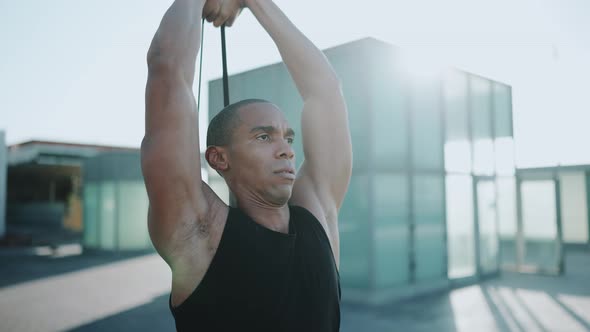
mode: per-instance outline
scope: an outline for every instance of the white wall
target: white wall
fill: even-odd
[[[569,172],[560,174],[560,184],[561,212],[563,237],[564,243],[588,243],[588,220],[587,197],[585,175],[583,172]]]

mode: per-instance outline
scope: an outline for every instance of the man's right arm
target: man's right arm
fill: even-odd
[[[150,204],[148,222],[150,236],[157,250],[170,265],[174,256],[198,233],[201,220],[206,220],[209,206],[201,178],[198,120],[192,86],[194,80],[196,56],[199,49],[202,16],[206,15],[205,0],[176,0],[167,11],[155,35],[147,55],[148,69],[148,78],[146,88],[146,101],[145,134],[141,146],[141,164]]]

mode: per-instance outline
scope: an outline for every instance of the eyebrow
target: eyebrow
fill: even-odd
[[[277,128],[273,126],[256,126],[258,127],[253,127],[250,131],[250,133],[261,131],[269,133],[275,133],[277,130]],[[293,129],[291,128],[287,128],[286,131],[286,136],[295,136],[295,133]]]

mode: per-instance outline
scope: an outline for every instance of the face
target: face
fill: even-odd
[[[294,138],[294,132],[289,126],[283,114],[275,105],[268,103],[252,103],[244,106],[238,110],[240,122],[233,135],[231,144],[228,150],[228,169],[224,175],[234,192],[237,190],[262,203],[281,206],[287,203],[290,197],[295,178],[295,157],[292,145]]]

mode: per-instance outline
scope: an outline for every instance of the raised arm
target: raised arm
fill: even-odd
[[[327,220],[333,219],[342,202],[348,186],[352,167],[352,152],[346,107],[342,94],[339,80],[324,54],[307,38],[303,35],[271,0],[245,0],[245,4],[252,12],[274,41],[304,101],[304,108],[302,114],[302,130],[304,154],[305,159],[303,165],[299,171],[297,181],[293,190],[292,202],[303,205],[314,210],[313,205],[319,203]]]
[[[205,0],[176,0],[166,12],[154,37],[147,56],[148,76],[146,92],[145,134],[141,146],[141,164],[150,204],[148,223],[151,238],[157,250],[171,266],[173,262],[172,257],[179,255],[178,250],[197,234],[200,222],[206,219],[209,207],[208,192],[201,180],[201,173],[198,126],[198,116],[192,88],[195,72],[195,64],[200,42],[201,30],[201,17],[209,11],[217,10],[212,5],[204,8]]]

